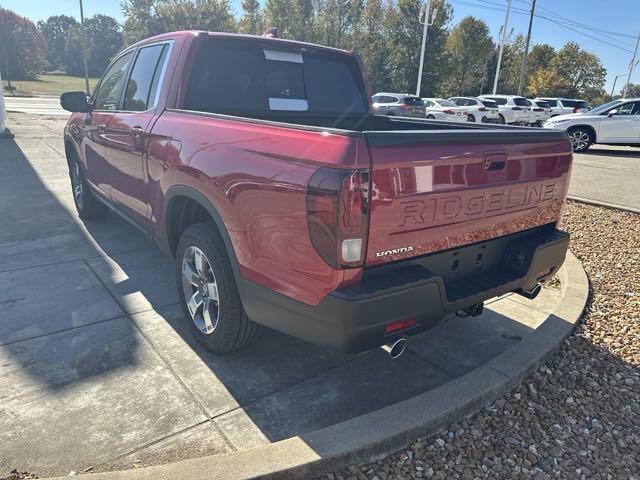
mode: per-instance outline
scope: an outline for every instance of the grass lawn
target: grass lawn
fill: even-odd
[[[84,77],[78,77],[62,75],[41,75],[35,80],[22,80],[12,81],[12,86],[15,88],[14,93],[17,95],[23,95],[36,94],[34,95],[46,94],[59,95],[65,91],[84,90],[85,86]],[[90,87],[92,90],[98,79],[96,78],[89,78]],[[7,88],[7,81],[3,79],[5,91],[5,95],[11,95]]]

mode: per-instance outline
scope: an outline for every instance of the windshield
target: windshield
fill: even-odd
[[[588,113],[597,114],[601,113],[623,102],[620,100],[614,100],[594,108],[588,111]]]

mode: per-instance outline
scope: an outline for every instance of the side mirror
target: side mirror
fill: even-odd
[[[60,103],[63,109],[72,112],[79,112],[84,113],[92,111],[92,105],[87,101],[87,97],[84,91],[74,91],[63,93],[60,97]]]
[[[618,114],[618,109],[613,109],[608,112],[608,117],[611,117]]]

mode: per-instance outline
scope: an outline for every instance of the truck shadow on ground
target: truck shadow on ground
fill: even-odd
[[[635,148],[632,150],[624,150],[612,148],[608,148],[607,146],[601,146],[600,145],[591,147],[586,151],[580,153],[584,155],[597,156],[606,156],[621,157],[637,159],[640,157],[640,148]]]

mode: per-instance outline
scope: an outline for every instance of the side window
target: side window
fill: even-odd
[[[95,96],[95,101],[94,105],[96,110],[117,110],[122,86],[124,82],[125,76],[131,60],[134,53],[130,52],[121,57],[110,67],[101,80],[98,90]]]
[[[144,111],[155,106],[155,91],[158,86],[158,78],[164,62],[159,61],[161,57],[166,57],[165,52],[168,47],[164,44],[140,48],[129,77],[125,93],[124,104],[123,109],[129,111]]]
[[[635,107],[632,113],[634,115],[640,115],[640,102],[636,102],[634,103]]]
[[[617,115],[631,115],[633,111],[636,104],[637,103],[627,103],[617,107]]]
[[[375,103],[380,103],[380,98],[382,97],[378,96],[373,96],[372,98],[372,102]]]
[[[457,105],[462,105],[462,99],[458,98],[451,98],[450,101],[451,101]]]

